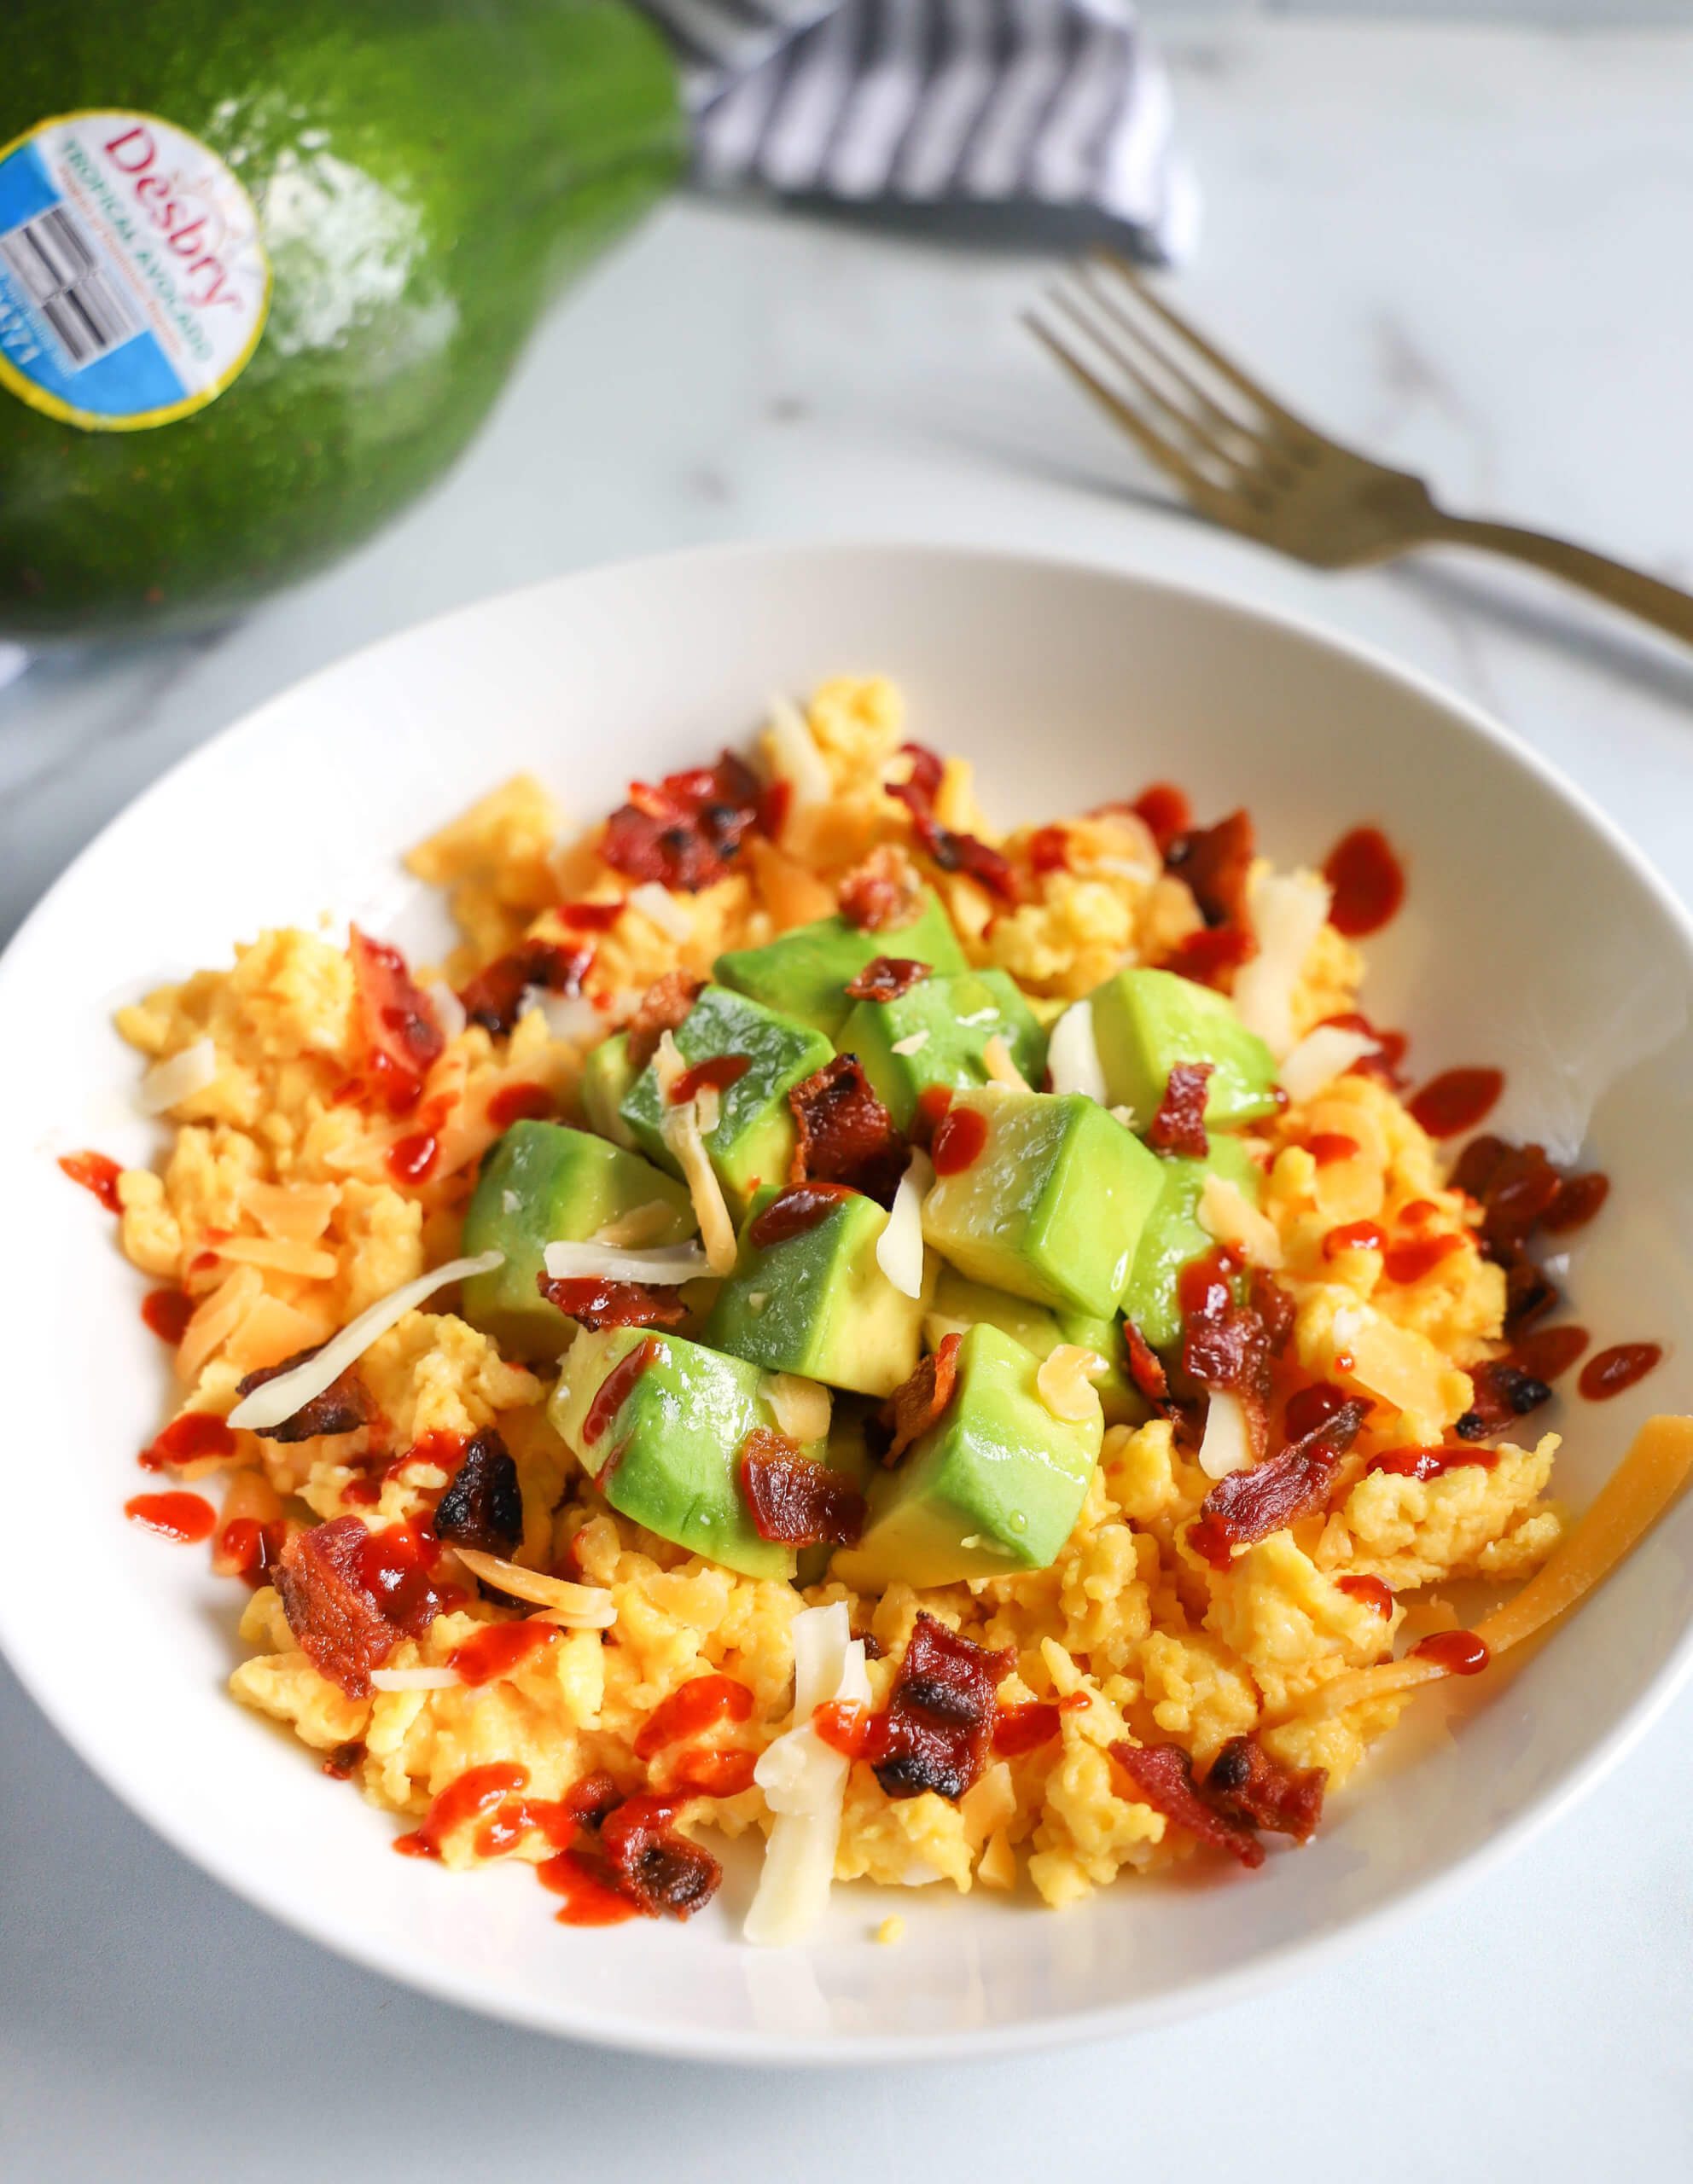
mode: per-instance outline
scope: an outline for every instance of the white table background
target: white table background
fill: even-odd
[[[1693,2169],[1693,1692],[1684,1695],[1609,1783],[1501,1873],[1282,1992],[1135,2042],[922,2072],[739,2074],[608,2055],[473,2019],[343,1964],[241,1905],[154,1839],[71,1756],[0,1667],[0,2174],[25,2180],[494,2177],[922,2179],[941,2175],[1257,2177],[1305,2184],[1686,2175]],[[544,328],[486,435],[441,491],[358,559],[212,638],[36,666],[0,699],[0,938],[98,826],[180,752],[308,670],[416,618],[546,572],[678,544],[741,536],[925,536],[1085,554],[1283,604],[1388,648],[1484,704],[1581,781],[1693,898],[1693,660],[1532,578],[1454,555],[1336,579],[1282,566],[1166,509],[1127,452],[1041,359],[1015,321],[1041,269],[828,225],[684,204],[666,209]],[[1567,531],[1684,582],[1693,579],[1693,38],[1263,24],[1172,28],[1183,126],[1210,200],[1206,247],[1179,293],[1312,415],[1434,479],[1455,504]]]

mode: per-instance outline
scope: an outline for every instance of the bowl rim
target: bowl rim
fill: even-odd
[[[474,1970],[446,1971],[427,1952],[342,1931],[232,1852],[223,1838],[197,1834],[191,1809],[158,1791],[159,1774],[109,1763],[80,1721],[59,1712],[45,1647],[36,1648],[0,1587],[0,1653],[40,1713],[100,1781],[172,1849],[259,1910],[349,1961],[445,2002],[499,2021],[589,2045],[679,2060],[754,2067],[812,2068],[982,2059],[1131,2035],[1248,1999],[1334,1960],[1436,1900],[1475,1884],[1551,1825],[1612,1770],[1655,1724],[1693,1674],[1693,1606],[1673,1650],[1640,1693],[1556,1781],[1489,1838],[1388,1901],[1307,1939],[1283,1943],[1240,1968],[1215,1972],[1176,1991],[1007,2025],[955,2032],[798,2037],[694,2026],[672,2027],[526,1996]],[[142,823],[208,755],[265,735],[275,709],[299,705],[329,679],[509,603],[602,580],[734,561],[888,559],[988,566],[1007,573],[1087,577],[1152,594],[1343,659],[1432,705],[1534,778],[1603,841],[1657,906],[1693,972],[1693,915],[1646,855],[1576,781],[1479,706],[1368,641],[1336,632],[1314,617],[1212,586],[1084,555],[957,543],[939,537],[790,540],[765,537],[624,556],[485,595],[356,647],[272,694],[178,757],[101,827],[39,897],[0,954],[0,995],[62,894],[73,890],[117,830]]]

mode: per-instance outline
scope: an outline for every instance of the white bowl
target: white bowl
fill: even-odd
[[[1614,1179],[1611,1203],[1570,1252],[1574,1311],[1601,1342],[1652,1337],[1669,1353],[1638,1390],[1606,1405],[1561,1403],[1560,1491],[1584,1502],[1649,1410],[1693,1409],[1693,930],[1666,890],[1584,799],[1471,710],[1427,684],[1304,628],[1190,593],[1085,567],[916,547],[717,549],[569,578],[459,613],[373,648],[278,698],[177,768],[106,831],[41,905],[0,965],[9,1066],[0,1080],[0,1192],[9,1225],[3,1280],[10,1368],[0,1481],[7,1542],[0,1640],[36,1699],[94,1769],[166,1838],[242,1894],[330,1946],[433,1993],[525,2024],[629,2048],[748,2062],[858,2060],[980,2052],[1135,2028],[1240,1995],[1513,1845],[1599,1776],[1666,1701],[1692,1656],[1693,1501],[1518,1672],[1466,1690],[1447,1734],[1411,1733],[1362,1774],[1309,1849],[1274,1853],[1260,1874],[1122,1885],[1062,1914],[978,1892],[838,1890],[828,1928],[803,1953],[758,1954],[736,1937],[749,1874],[736,1863],[710,1911],[686,1927],[643,1922],[599,1933],[561,1929],[527,1869],[461,1878],[390,1854],[396,1823],[321,1774],[301,1748],[225,1697],[236,1606],[204,1558],[140,1532],[120,1515],[166,1392],[160,1347],[137,1316],[143,1283],[113,1249],[109,1217],[60,1175],[52,1156],[87,1144],[141,1160],[155,1138],[129,1103],[137,1065],[108,1027],[113,1004],[227,952],[259,926],[334,913],[414,938],[421,892],[399,873],[398,853],[509,772],[533,769],[584,822],[618,801],[627,777],[672,770],[748,735],[768,694],[843,671],[885,670],[906,688],[913,734],[975,759],[986,806],[1008,822],[1070,812],[1166,776],[1188,787],[1201,815],[1248,804],[1277,861],[1316,860],[1348,825],[1379,821],[1409,860],[1408,907],[1371,948],[1370,1013],[1411,1031],[1415,1069],[1492,1060],[1509,1072],[1498,1126],[1572,1152],[1583,1138]],[[908,1933],[894,1949],[868,1938],[896,1896]]]

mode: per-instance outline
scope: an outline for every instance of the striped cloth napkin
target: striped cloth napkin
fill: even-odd
[[[1108,237],[1148,258],[1173,261],[1191,247],[1198,216],[1197,190],[1174,147],[1170,89],[1129,0],[644,0],[678,44],[693,123],[695,179],[709,190],[754,190],[882,209],[944,208],[950,227],[1031,241]]]

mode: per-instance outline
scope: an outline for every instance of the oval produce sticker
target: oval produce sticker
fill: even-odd
[[[161,425],[209,404],[241,373],[257,346],[268,310],[271,274],[253,201],[229,167],[201,142],[159,117],[135,112],[89,110],[47,119],[0,150],[0,385],[44,415],[89,430],[127,430]]]

